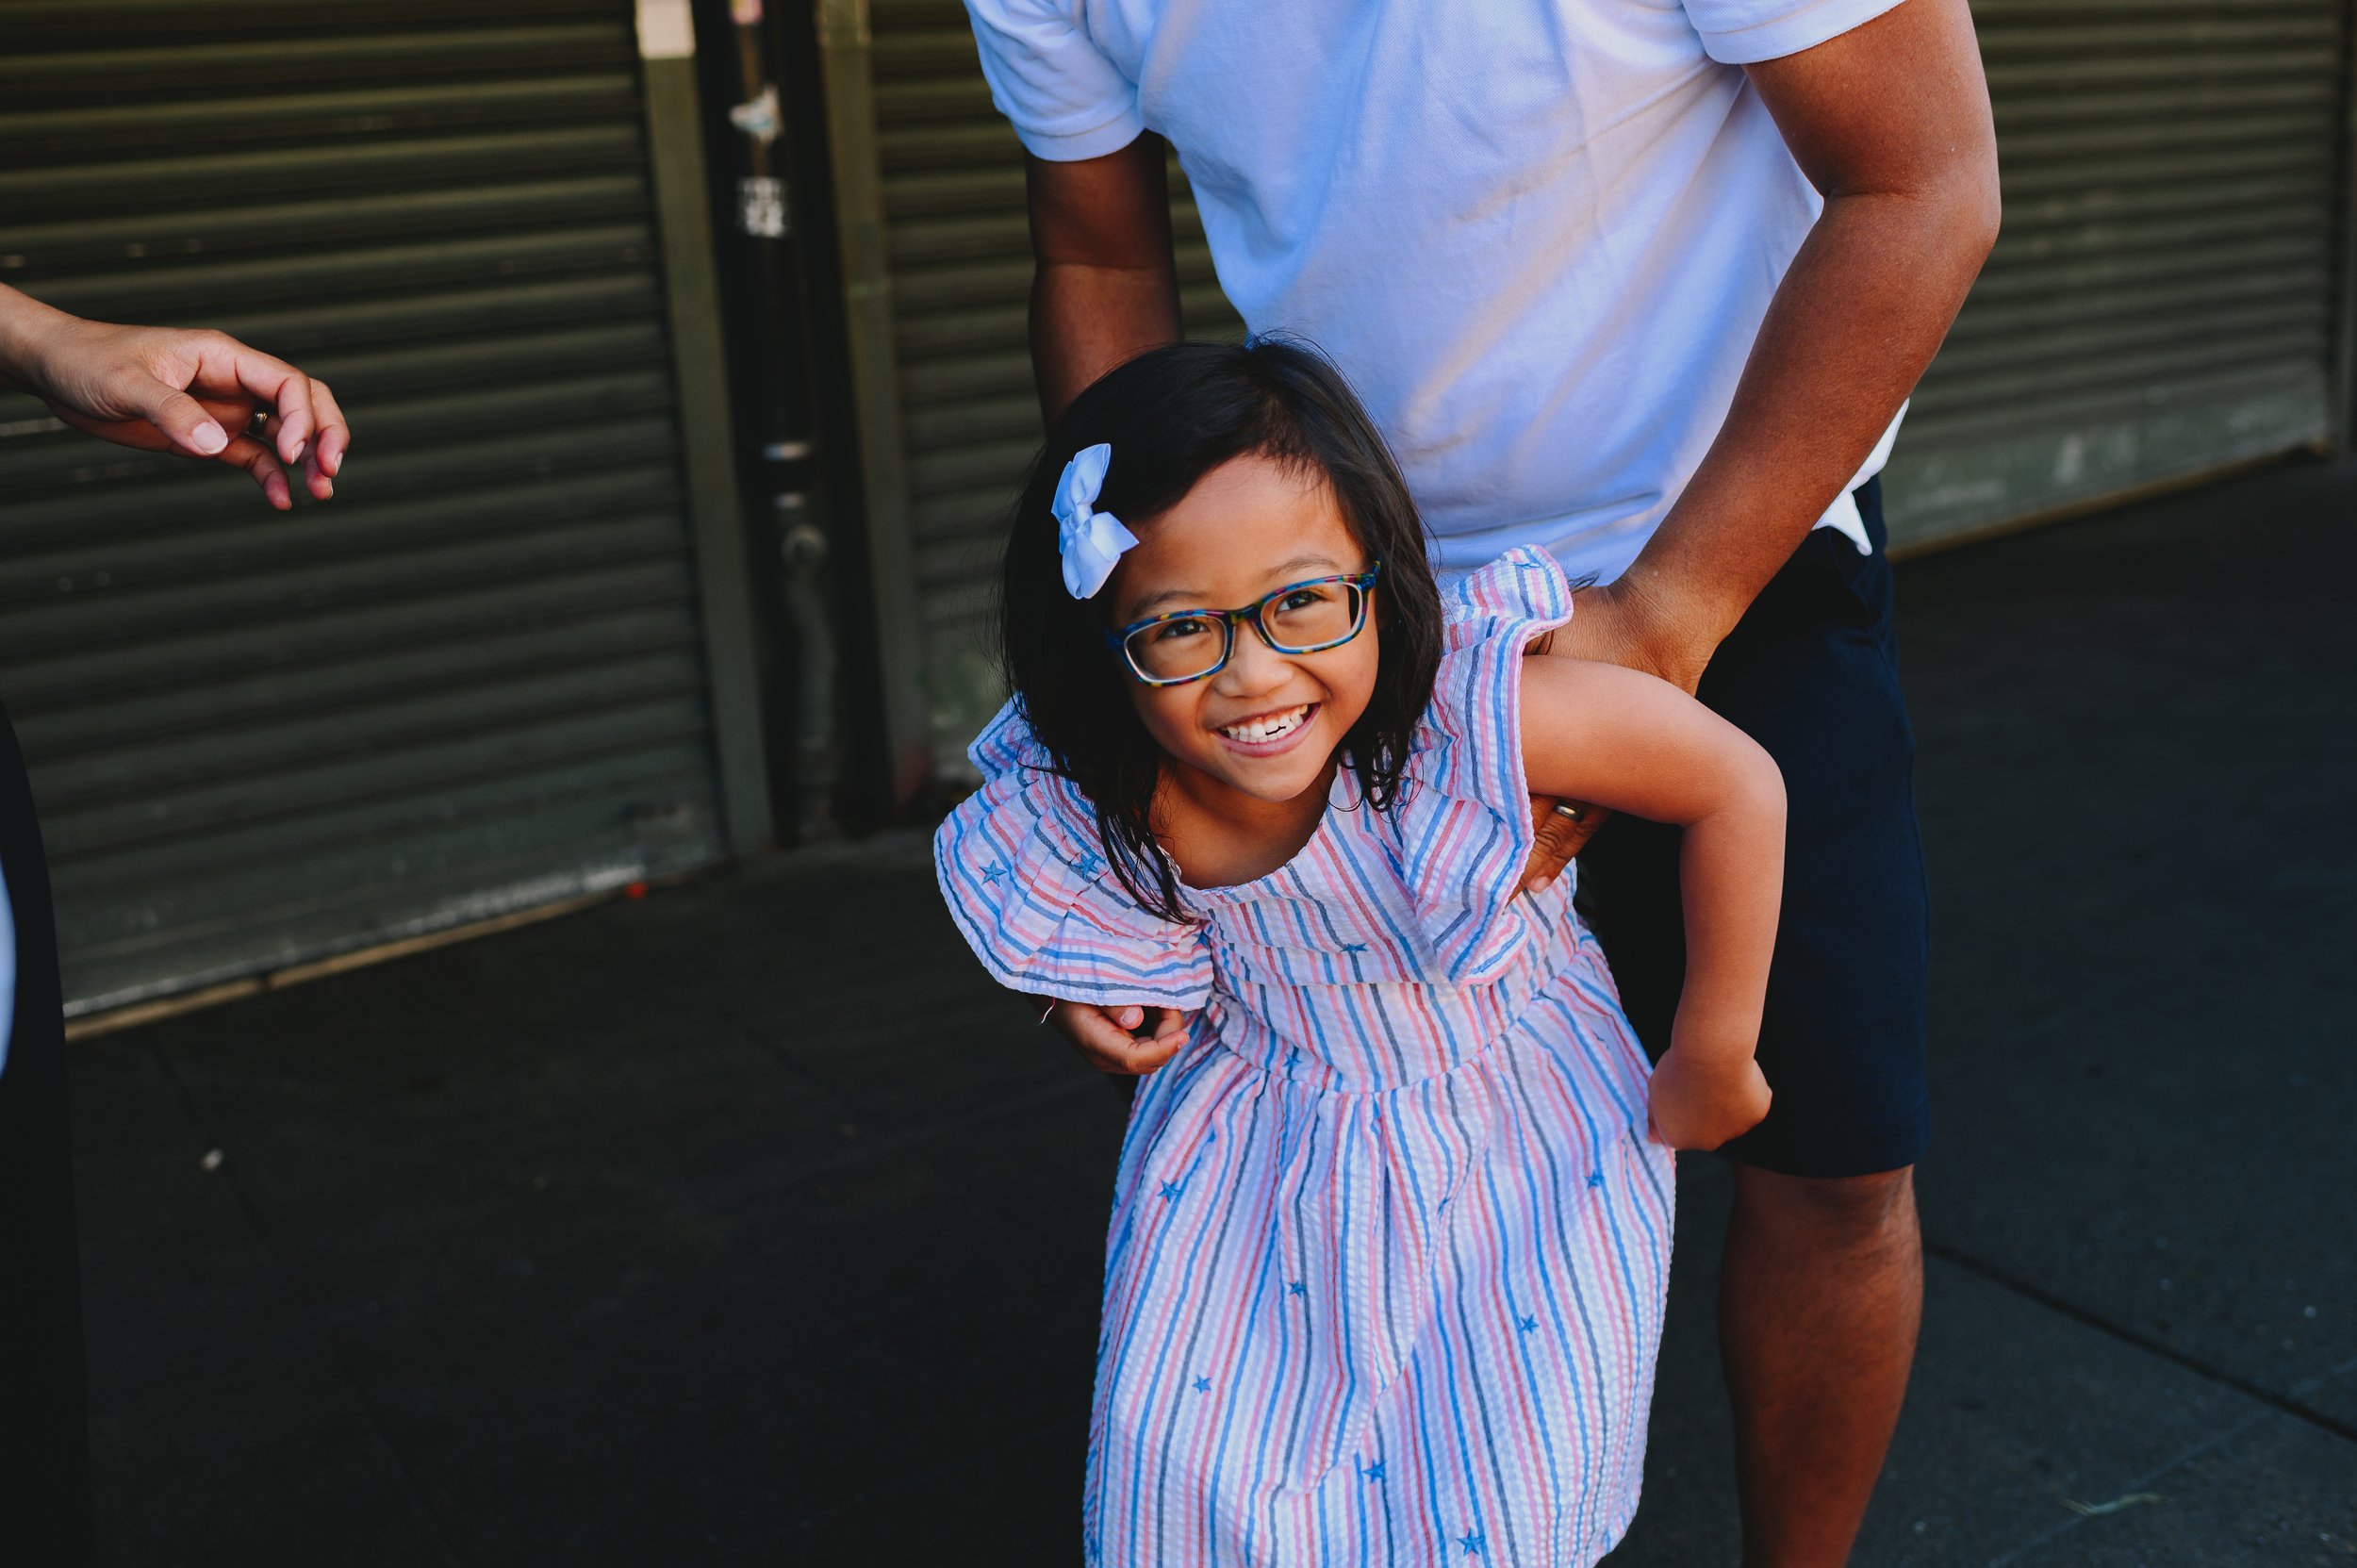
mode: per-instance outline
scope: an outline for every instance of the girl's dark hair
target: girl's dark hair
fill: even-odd
[[[1370,705],[1344,740],[1366,803],[1380,810],[1399,797],[1409,760],[1411,732],[1429,702],[1443,637],[1442,615],[1422,523],[1389,449],[1341,374],[1311,348],[1282,338],[1261,338],[1244,346],[1191,342],[1147,352],[1109,372],[1074,400],[1033,463],[1012,520],[1004,560],[1000,636],[1005,670],[1031,729],[1055,765],[1093,802],[1109,866],[1140,904],[1166,919],[1182,922],[1175,868],[1155,835],[1150,816],[1163,759],[1131,705],[1125,665],[1106,641],[1106,600],[1074,601],[1063,583],[1053,497],[1063,468],[1078,451],[1107,441],[1113,454],[1096,506],[1136,527],[1178,503],[1207,472],[1240,455],[1261,454],[1327,480],[1355,538],[1382,568],[1373,599],[1381,630],[1378,670]]]

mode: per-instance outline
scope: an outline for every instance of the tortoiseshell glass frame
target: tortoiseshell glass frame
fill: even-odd
[[[1269,648],[1282,654],[1305,654],[1327,651],[1353,640],[1365,627],[1371,593],[1382,565],[1379,559],[1362,573],[1330,574],[1289,584],[1239,609],[1226,610],[1200,608],[1172,611],[1105,633],[1108,646],[1119,652],[1132,677],[1147,686],[1165,687],[1187,684],[1216,675],[1233,654],[1237,625],[1248,620]],[[1343,635],[1308,647],[1286,646],[1271,634],[1261,615],[1266,606],[1291,592],[1328,583],[1342,583],[1351,589],[1354,599],[1351,627]],[[1193,674],[1164,678],[1146,674],[1129,647],[1129,640],[1141,633],[1174,620],[1203,618],[1220,622],[1225,643],[1217,660],[1206,669]]]

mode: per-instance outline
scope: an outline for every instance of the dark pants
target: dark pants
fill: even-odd
[[[46,866],[21,753],[4,712],[0,712],[0,853],[15,931],[16,984],[12,1025],[5,1067],[0,1069],[0,1563],[78,1565],[95,1561],[89,1475],[84,1360],[60,981]]]
[[[1771,582],[1714,656],[1696,695],[1766,748],[1783,769],[1788,796],[1786,885],[1757,1058],[1774,1097],[1769,1117],[1725,1150],[1743,1164],[1799,1177],[1855,1177],[1915,1164],[1929,1140],[1925,1052],[1928,901],[1912,784],[1913,736],[1898,678],[1891,576],[1877,479],[1855,492],[1875,550],[1868,555],[1834,530],[1817,529]],[[1656,1057],[1667,1047],[1685,966],[1676,829],[1618,817],[1602,826],[1578,861],[1579,901],[1600,941],[1640,1037]]]

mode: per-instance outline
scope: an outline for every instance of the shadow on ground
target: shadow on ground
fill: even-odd
[[[120,1568],[362,1564],[1053,1563],[1074,1560],[1098,1267],[1121,1105],[981,977],[939,911],[917,840],[784,861],[85,1045],[74,1067],[97,1478],[107,1559]],[[2102,518],[1905,565],[1901,605],[1937,908],[1934,1035],[1938,1140],[1920,1180],[1932,1261],[1920,1369],[1857,1562],[2063,1568],[2357,1565],[2357,1061],[2352,1060],[2357,675],[2357,465],[2292,467]],[[1709,1308],[1726,1173],[1690,1159],[1644,1510],[1612,1568],[1735,1563],[1738,1535]]]

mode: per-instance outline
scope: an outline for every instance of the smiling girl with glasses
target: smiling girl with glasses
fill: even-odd
[[[1783,793],[1775,767],[1751,740],[1671,685],[1622,668],[1533,653],[1572,613],[1572,586],[1545,553],[1521,549],[1442,589],[1431,575],[1421,522],[1381,439],[1333,368],[1302,347],[1264,339],[1245,348],[1189,344],[1142,355],[1084,391],[1058,425],[1017,503],[1005,560],[1002,642],[1014,697],[969,752],[984,782],[936,835],[938,880],[959,927],[993,975],[1015,989],[1136,1019],[1168,1048],[1137,1095],[1115,1183],[1083,1530],[1090,1562],[1178,1565],[1216,1561],[1592,1562],[1617,1540],[1634,1509],[1670,1254],[1673,1147],[1711,1147],[1758,1122],[1770,1098],[1754,1058],[1782,877]],[[1566,879],[1523,895],[1533,790],[1682,825],[1689,973],[1671,1048],[1649,1072]]]

